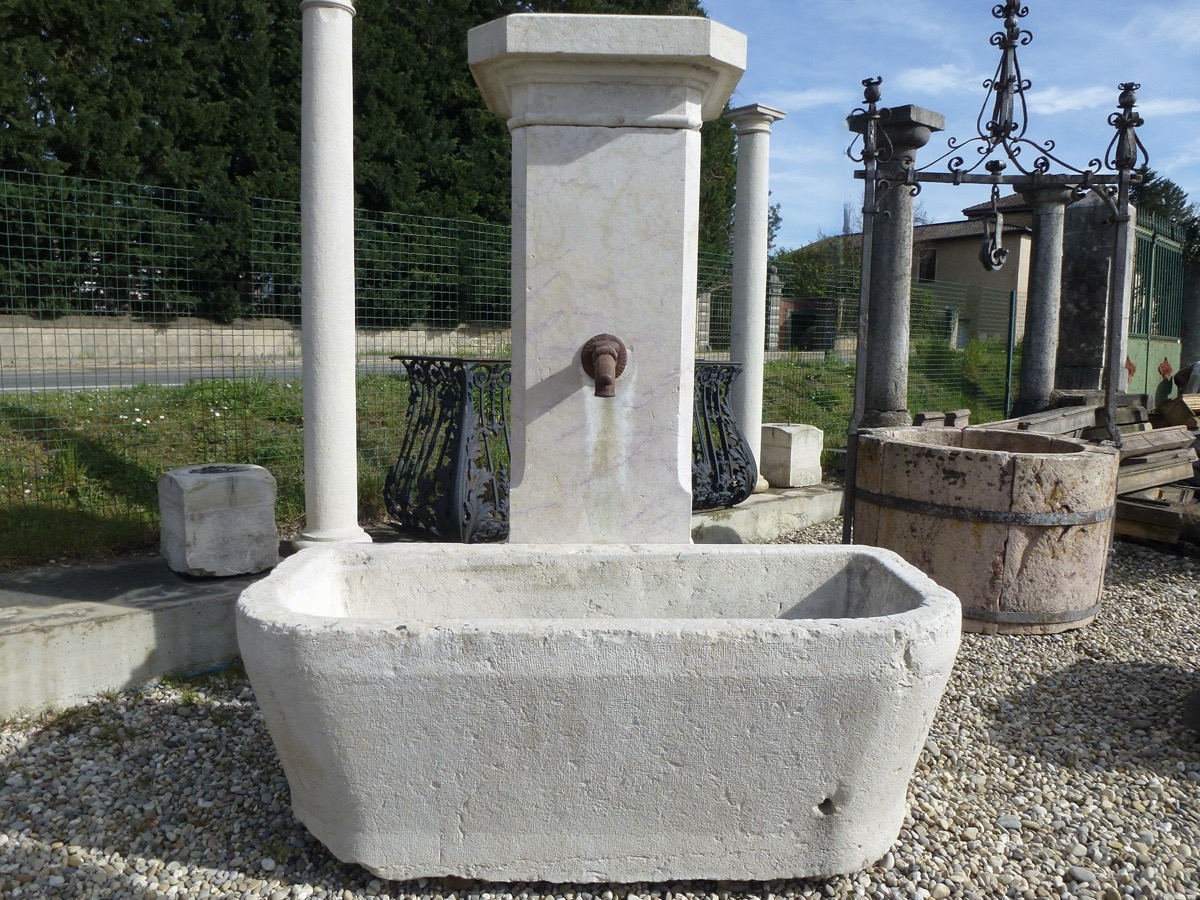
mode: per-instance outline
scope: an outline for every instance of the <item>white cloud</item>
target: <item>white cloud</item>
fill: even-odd
[[[1136,109],[1144,115],[1153,117],[1158,116],[1168,116],[1188,114],[1200,112],[1200,99],[1188,98],[1170,98],[1166,99],[1152,99],[1138,105]]]
[[[905,70],[890,80],[891,86],[902,92],[907,91],[921,92],[927,94],[966,93],[977,90],[984,78],[973,76],[962,67],[952,64],[945,64],[937,67],[916,67]]]
[[[810,88],[769,94],[766,102],[789,113],[821,106],[831,105],[844,106],[853,101],[853,94],[844,88]]]
[[[1031,116],[1044,115],[1052,115],[1065,112],[1111,108],[1115,111],[1119,92],[1112,88],[1097,86],[1079,89],[1068,89],[1056,86],[1044,87],[1038,86],[1026,92],[1026,99]]]
[[[1161,43],[1175,53],[1181,50],[1200,50],[1200,7],[1196,6],[1194,0],[1184,0],[1176,5],[1159,9],[1139,10],[1125,30],[1125,37],[1142,45],[1148,42]]]

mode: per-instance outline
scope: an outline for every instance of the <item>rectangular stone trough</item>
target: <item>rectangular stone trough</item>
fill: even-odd
[[[958,650],[961,610],[956,597],[889,551],[861,547],[636,545],[467,546],[331,545],[303,550],[241,595],[237,634],[244,661],[291,788],[294,814],[337,856],[392,880],[450,875],[504,881],[611,882],[820,876],[858,870],[885,855],[903,823],[906,788]]]

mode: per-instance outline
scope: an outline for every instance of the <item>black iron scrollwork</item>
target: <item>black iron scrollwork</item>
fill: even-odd
[[[692,480],[692,507],[695,511],[735,506],[750,496],[758,480],[757,463],[729,403],[729,390],[743,368],[740,363],[697,361],[695,367]]]
[[[1054,153],[1057,144],[1052,140],[1037,142],[1027,137],[1028,111],[1025,95],[1033,83],[1022,75],[1017,50],[1033,41],[1032,32],[1020,26],[1020,22],[1030,10],[1015,0],[993,6],[992,16],[1003,20],[1004,30],[993,33],[988,42],[1002,52],[994,75],[982,83],[987,93],[977,117],[975,137],[962,140],[952,137],[947,140],[947,151],[920,169],[924,172],[932,171],[944,162],[949,173],[958,176],[955,183],[962,183],[963,177],[985,165],[999,149],[1019,172],[1027,176],[1043,175],[1049,172],[1052,164],[1057,164],[1082,177],[1100,170],[1100,159],[1093,159],[1083,169],[1067,163]],[[977,150],[978,158],[968,166],[964,148],[973,147]],[[1027,166],[1022,159],[1022,150],[1030,150],[1035,156]]]
[[[1108,168],[1118,171],[1131,171],[1137,166],[1139,150],[1144,158],[1149,157],[1146,149],[1138,137],[1135,130],[1145,123],[1142,117],[1134,110],[1137,100],[1136,91],[1142,86],[1137,83],[1127,82],[1119,85],[1120,94],[1118,100],[1119,112],[1112,113],[1108,118],[1108,124],[1117,130],[1106,151],[1105,163]]]
[[[1003,28],[993,33],[988,42],[1002,52],[994,74],[982,83],[987,92],[976,119],[976,135],[964,140],[948,137],[945,152],[919,169],[902,161],[903,182],[915,196],[925,181],[1000,184],[1032,179],[1069,186],[1077,199],[1091,190],[1105,197],[1114,206],[1115,185],[1126,171],[1129,182],[1138,182],[1134,169],[1140,156],[1144,161],[1149,155],[1134,131],[1144,123],[1135,110],[1137,83],[1129,82],[1120,85],[1119,112],[1109,115],[1108,123],[1117,130],[1102,161],[1098,156],[1079,168],[1056,156],[1054,140],[1035,141],[1028,137],[1028,110],[1025,96],[1033,83],[1022,75],[1017,49],[1032,42],[1034,34],[1020,24],[1030,10],[1018,0],[994,4],[991,15],[1003,21]],[[887,176],[872,167],[871,141],[884,132],[877,125],[888,109],[877,109],[879,79],[866,79],[866,109],[856,109],[851,116],[866,119],[861,156],[849,151],[851,158],[864,164],[862,176],[882,190],[888,189]],[[994,208],[985,223],[985,235],[979,258],[990,271],[1003,263],[1000,210]],[[1019,174],[1000,176],[1005,158]],[[1054,164],[1065,170],[1065,174],[1050,174]],[[974,147],[978,157],[970,162],[968,148]],[[1105,169],[1117,175],[1100,175]]]
[[[409,383],[407,411],[399,455],[385,479],[384,497],[389,516],[397,527],[419,530],[439,540],[467,543],[505,541],[509,533],[509,405],[511,390],[511,364],[509,360],[402,356],[391,357],[402,364]],[[741,372],[741,363],[696,362],[692,474],[693,510],[730,507],[749,497],[757,481],[757,465],[729,404],[729,387]]]
[[[465,359],[412,356],[392,358],[402,363],[409,382],[408,408],[400,452],[384,483],[385,506],[396,525],[421,530],[440,540],[468,543],[504,540],[508,534],[509,453],[507,412],[511,372],[508,360]]]

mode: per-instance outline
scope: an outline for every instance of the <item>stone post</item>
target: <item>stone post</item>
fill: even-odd
[[[1020,416],[1048,409],[1055,384],[1059,330],[1059,312],[1062,277],[1065,209],[1072,197],[1072,188],[1061,185],[1044,185],[1035,180],[1015,186],[1032,208],[1032,241],[1029,284],[1026,310],[1019,396],[1010,414]]]
[[[696,304],[701,122],[719,117],[745,65],[745,36],[704,18],[600,15],[514,14],[470,31],[468,61],[490,111],[507,118],[513,144],[513,330],[510,523],[511,543],[690,543],[691,449]],[[612,384],[612,396],[597,396],[600,380],[588,375],[581,350],[597,335],[613,335],[624,344],[625,367]]]
[[[358,524],[356,421],[353,169],[352,24],[355,8],[345,0],[304,0],[299,4],[302,12],[301,257],[303,385],[306,523],[297,545],[339,541],[370,542],[370,537]]]
[[[1062,251],[1062,270],[1059,312],[1059,332],[1070,336],[1070,340],[1059,342],[1054,386],[1061,390],[1103,391],[1107,342],[1109,286],[1111,278],[1116,225],[1113,220],[1113,211],[1101,197],[1091,193],[1065,209]],[[1130,298],[1127,292],[1119,362],[1123,364],[1127,353]],[[1133,258],[1131,254],[1125,261],[1127,274],[1133,272]]]
[[[736,202],[734,212],[730,348],[730,359],[743,365],[742,375],[732,384],[730,402],[755,460],[761,461],[762,402],[764,370],[769,209],[769,144],[772,123],[786,117],[784,112],[759,104],[751,104],[727,111],[725,117],[734,123],[737,130]],[[768,488],[767,480],[760,474],[756,492]]]
[[[1200,360],[1200,263],[1193,262],[1186,267],[1184,278],[1184,298],[1182,316],[1181,341],[1181,369]]]
[[[889,161],[879,164],[880,177],[892,186],[880,193],[874,223],[868,313],[869,317],[870,345],[866,368],[862,428],[903,426],[911,423],[907,400],[911,295],[914,197],[904,183],[903,159],[914,165],[916,152],[928,142],[933,133],[944,130],[945,116],[911,104],[885,110],[881,125],[887,139],[880,144],[892,148]],[[851,130],[861,133],[866,119],[853,115],[848,121]]]
[[[783,284],[774,265],[768,267],[767,296],[766,351],[771,352],[779,351],[780,342],[781,308]]]

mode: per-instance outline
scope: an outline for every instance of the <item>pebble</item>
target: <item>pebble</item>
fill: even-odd
[[[1183,703],[1200,673],[1200,608],[1179,598],[1195,588],[1194,548],[1168,553],[1118,542],[1113,551],[1099,618],[1085,629],[1049,636],[963,635],[958,660],[910,783],[906,823],[884,860],[846,876],[740,885],[699,882],[627,885],[493,885],[461,879],[391,883],[337,860],[292,817],[287,786],[246,678],[237,672],[105,697],[71,711],[0,722],[0,897],[27,900],[51,897],[127,900],[169,897],[260,900],[630,900],[825,900],[829,898],[1102,898],[1198,898],[1200,742],[1182,727]],[[838,543],[842,526],[839,519],[791,537],[807,543]]]
[[[1074,881],[1086,884],[1093,884],[1096,880],[1096,875],[1088,869],[1078,866],[1072,866],[1069,870],[1071,876]]]

